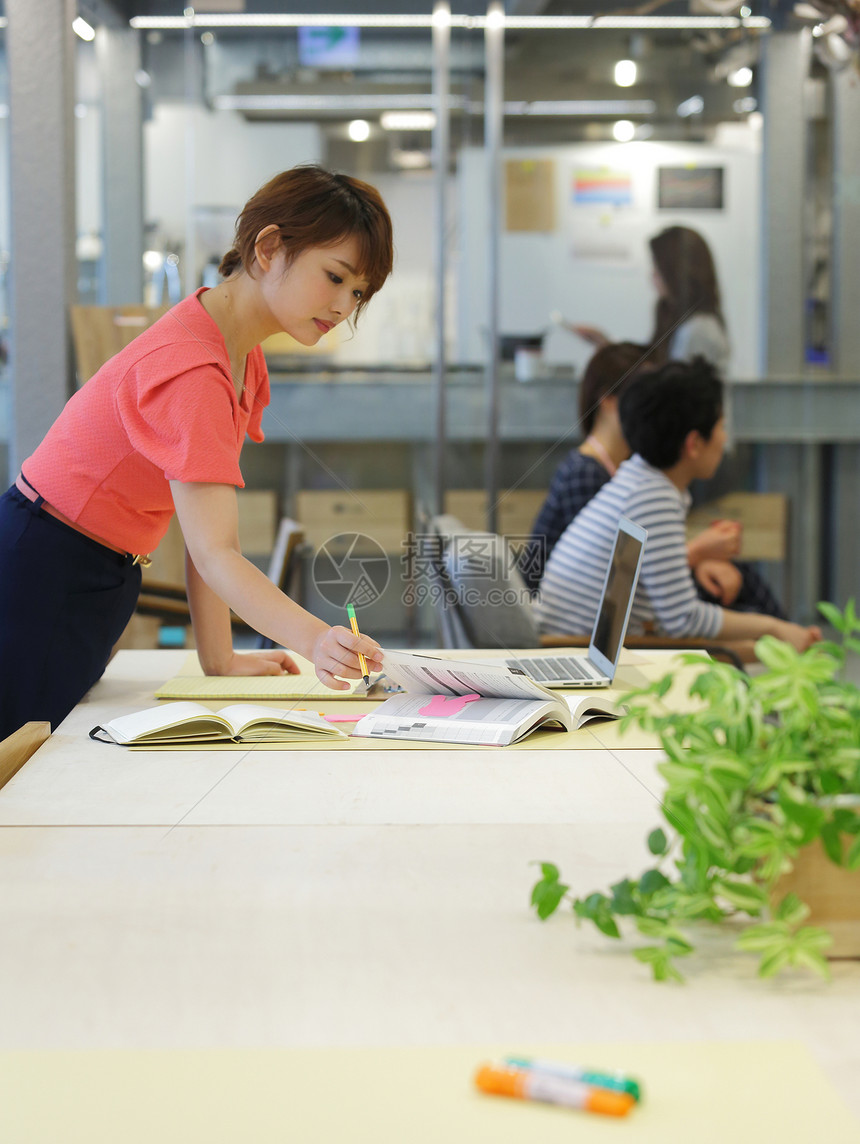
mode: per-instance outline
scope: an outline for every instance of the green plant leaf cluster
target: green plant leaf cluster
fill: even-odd
[[[804,924],[810,908],[790,893],[774,905],[775,887],[804,847],[819,839],[831,862],[860,871],[860,688],[841,677],[847,650],[860,652],[860,623],[852,600],[843,611],[824,603],[820,611],[842,637],[841,643],[821,642],[802,653],[769,636],[758,641],[755,652],[766,669],[751,677],[729,665],[707,661],[689,690],[700,701],[693,712],[661,711],[661,702],[672,687],[673,675],[624,696],[628,709],[621,728],[635,724],[657,735],[667,758],[658,766],[666,786],[661,808],[665,824],[648,834],[648,849],[658,862],[635,879],[623,878],[605,891],[574,897],[554,864],[542,863],[542,877],[533,887],[532,902],[540,918],[546,919],[567,899],[578,922],[589,921],[608,937],[620,938],[625,920],[650,943],[633,950],[637,959],[650,967],[655,980],[682,980],[676,962],[694,949],[682,926],[701,921],[717,923],[731,917],[748,923],[736,947],[759,954],[759,972],[764,978],[791,966],[829,975],[824,953],[832,938],[826,931]],[[702,664],[700,656],[683,659]]]

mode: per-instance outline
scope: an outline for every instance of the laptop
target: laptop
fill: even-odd
[[[642,561],[647,534],[644,528],[621,516],[617,529],[612,553],[607,570],[586,656],[554,655],[505,659],[506,666],[520,669],[533,679],[550,688],[590,688],[610,686],[614,679],[631,612]]]

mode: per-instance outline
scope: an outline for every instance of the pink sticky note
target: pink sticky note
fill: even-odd
[[[449,717],[457,714],[469,703],[481,698],[479,694],[474,693],[461,696],[454,696],[434,695],[428,704],[419,709],[419,714],[426,716]]]

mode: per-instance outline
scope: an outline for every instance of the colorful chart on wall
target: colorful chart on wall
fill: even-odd
[[[634,173],[632,169],[585,165],[572,168],[570,184],[568,222],[571,239],[570,252],[574,259],[608,264],[628,264],[635,258],[639,243],[640,218],[638,209]]]

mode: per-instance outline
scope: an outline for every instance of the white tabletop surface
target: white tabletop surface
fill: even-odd
[[[731,935],[704,928],[695,936],[698,953],[685,961],[686,986],[656,985],[623,944],[576,926],[568,910],[542,924],[527,907],[539,860],[555,861],[577,894],[599,889],[649,866],[644,837],[659,821],[656,751],[456,751],[125,752],[88,741],[86,734],[107,713],[150,705],[153,688],[176,670],[184,653],[129,652],[116,657],[103,681],[0,794],[0,1049],[274,1047],[501,1043],[661,1041],[791,1039],[807,1044],[855,1112],[860,1116],[860,962],[835,962],[830,985],[801,974],[761,982],[752,959],[731,950]]]

